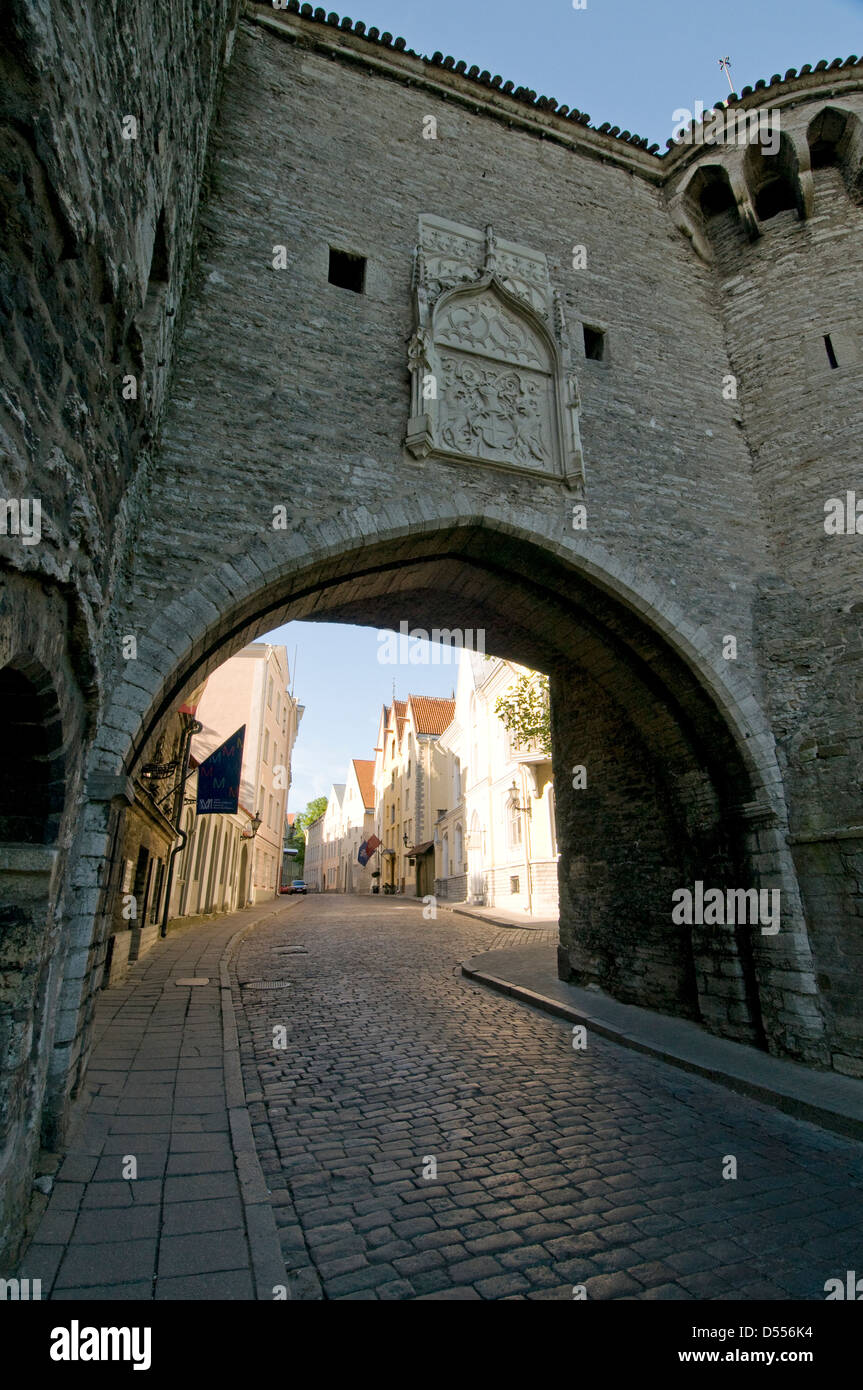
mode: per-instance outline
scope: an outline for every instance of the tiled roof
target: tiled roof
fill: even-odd
[[[394,699],[392,708],[395,715],[397,735],[400,739],[406,716],[407,702]]]
[[[409,695],[409,702],[411,706],[414,725],[418,734],[441,735],[453,720],[455,711],[455,701],[452,699]]]
[[[590,128],[621,142],[638,147],[653,155],[659,155],[659,145],[608,122],[596,127],[590,126],[590,116],[525,87],[518,86],[474,65],[469,68],[466,62],[436,52],[429,58],[407,48],[406,40],[365,24],[298,0],[285,0],[284,9],[310,21],[349,32],[379,47],[405,53],[428,66],[452,70],[479,86],[499,91],[513,100]],[[775,73],[768,82],[761,78],[753,86],[744,86],[740,94],[731,92],[718,106],[736,106],[751,95],[810,74],[857,66],[863,63],[855,54],[845,59],[837,58],[829,63],[824,58],[814,65],[806,64],[798,71],[791,67],[784,76]],[[665,142],[669,150],[676,145],[672,139]],[[708,110],[703,113],[705,119],[711,114]]]
[[[354,759],[353,764],[365,809],[373,809],[375,804],[374,781],[374,772],[375,764],[373,760],[366,760]]]

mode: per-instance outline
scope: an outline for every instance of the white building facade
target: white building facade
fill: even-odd
[[[197,815],[194,806],[197,778],[195,771],[188,780],[182,825],[187,840],[177,860],[170,915],[180,917],[231,911],[278,895],[292,752],[302,712],[288,690],[289,673],[286,648],[256,642],[229,659],[208,678],[194,713],[204,729],[191,740],[193,767],[201,763],[244,724],[245,734],[237,814]]]
[[[310,892],[321,892],[323,875],[323,832],[325,813],[305,828],[305,851],[303,875],[305,881]]]
[[[435,895],[443,900],[501,907],[527,914],[556,917],[558,912],[557,853],[551,757],[537,747],[519,747],[494,710],[497,699],[510,691],[520,676],[535,674],[506,661],[463,652],[460,660],[454,719],[440,740],[440,748],[450,757],[447,810],[435,823]]]

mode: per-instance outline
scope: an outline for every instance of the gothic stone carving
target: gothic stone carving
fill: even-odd
[[[584,479],[578,420],[578,385],[570,363],[566,327],[559,298],[551,290],[545,256],[496,238],[490,226],[484,234],[426,214],[420,218],[420,238],[415,257],[414,285],[416,328],[407,350],[412,383],[411,415],[405,445],[416,458],[435,456],[555,478],[580,491]]]

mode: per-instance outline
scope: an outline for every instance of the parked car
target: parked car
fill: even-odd
[[[281,884],[279,887],[279,894],[287,894],[291,892],[291,885],[287,884]]]
[[[306,894],[308,890],[305,880],[297,879],[292,882],[289,892],[293,894],[297,893]]]

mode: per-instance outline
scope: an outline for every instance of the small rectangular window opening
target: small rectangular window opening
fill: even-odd
[[[330,246],[329,255],[329,282],[337,286],[360,294],[364,292],[366,265],[366,257],[338,250]]]
[[[520,881],[518,876],[510,876],[510,890],[512,894],[518,894],[520,890]]]
[[[839,365],[832,342],[831,335],[824,335],[824,343],[831,369],[836,369]]]
[[[590,360],[603,361],[605,356],[605,335],[604,331],[596,327],[584,323],[583,328],[585,357]]]

